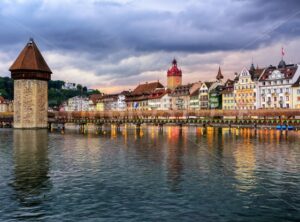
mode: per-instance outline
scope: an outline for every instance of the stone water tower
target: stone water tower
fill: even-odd
[[[31,38],[10,68],[11,76],[14,81],[14,128],[47,128],[48,116],[48,82],[51,78],[52,73],[39,50],[32,38]]]

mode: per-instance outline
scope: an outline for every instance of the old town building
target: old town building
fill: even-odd
[[[189,106],[191,110],[196,110],[200,109],[199,91],[200,88],[202,84],[199,80],[199,82],[194,83],[190,89],[190,104]]]
[[[150,108],[149,109],[148,99],[151,94],[156,90],[160,89],[164,89],[164,86],[158,81],[154,82],[152,82],[150,83],[146,82],[145,84],[140,84],[135,88],[131,94],[126,97],[127,110],[149,110]]]
[[[170,95],[172,98],[172,109],[177,110],[185,110],[189,109],[190,101],[190,88],[191,88],[193,84],[185,84],[187,85],[183,85],[177,86],[174,90]]]
[[[292,107],[290,108],[296,109],[300,109],[300,76],[297,81],[292,85]]]
[[[231,110],[235,109],[235,102],[234,89],[234,85],[235,81],[229,79],[225,82],[224,87],[221,93],[222,93],[222,109],[227,110]]]
[[[80,96],[76,96],[67,100],[64,105],[59,109],[62,111],[67,111],[71,112],[74,111],[89,111],[89,98],[87,97]]]
[[[199,90],[199,97],[200,109],[208,109],[209,107],[209,102],[208,104],[209,100],[208,95],[209,95],[208,93],[209,89],[213,83],[214,82],[203,82],[201,85],[201,86]]]
[[[148,98],[149,110],[168,110],[171,108],[172,100],[169,94],[170,94],[170,90],[166,89],[156,89]]]
[[[1,95],[0,98],[0,112],[13,112],[13,102],[8,100],[5,100]]]
[[[220,66],[216,77],[216,81],[213,83],[211,85],[208,90],[208,105],[209,109],[221,109],[222,107],[222,95],[221,93],[223,89],[223,84],[222,80],[224,77],[221,72],[221,69]]]
[[[265,69],[262,75],[259,80],[259,93],[260,95],[258,99],[258,108],[293,108],[293,89],[294,89],[293,85],[296,86],[300,75],[300,70],[298,70],[298,65],[292,64],[287,65],[282,59],[277,67],[273,66],[269,66],[269,67]],[[294,92],[294,98],[298,97]],[[297,102],[297,99],[294,101]]]
[[[238,81],[235,83],[234,88],[235,99],[236,105],[236,109],[241,109],[245,110],[250,109],[256,109],[258,105],[258,101],[257,103],[258,97],[257,88],[258,80],[260,76],[263,71],[263,69],[255,69],[253,63],[249,71],[247,68],[243,68],[238,77]]]

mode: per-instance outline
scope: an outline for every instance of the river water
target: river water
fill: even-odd
[[[105,133],[99,134],[92,132],[81,134],[75,131],[68,131],[63,134],[57,132],[51,133],[45,130],[22,130],[0,129],[0,221],[204,221],[299,221],[300,217],[300,132],[281,133],[277,131],[266,130],[201,128],[192,127],[180,129],[176,127],[165,127],[163,131],[151,126],[140,129],[124,128],[119,132],[114,129],[106,129]]]

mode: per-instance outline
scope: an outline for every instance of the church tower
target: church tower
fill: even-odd
[[[48,82],[51,78],[52,73],[39,50],[32,38],[31,38],[10,68],[11,76],[14,81],[14,128],[47,128],[48,118]]]
[[[172,63],[172,67],[168,70],[167,75],[167,85],[168,89],[174,90],[176,87],[181,85],[182,83],[182,72],[177,66],[177,62],[175,58]]]

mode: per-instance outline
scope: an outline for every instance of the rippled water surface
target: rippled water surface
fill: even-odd
[[[204,129],[192,127],[180,129],[175,127],[167,127],[162,131],[155,127],[147,127],[140,130],[133,129],[107,130],[105,134],[97,134],[93,132],[84,135],[76,132],[68,131],[64,134],[52,133],[42,130],[0,130],[0,221],[271,221],[300,221],[300,132],[283,133],[266,130]]]

